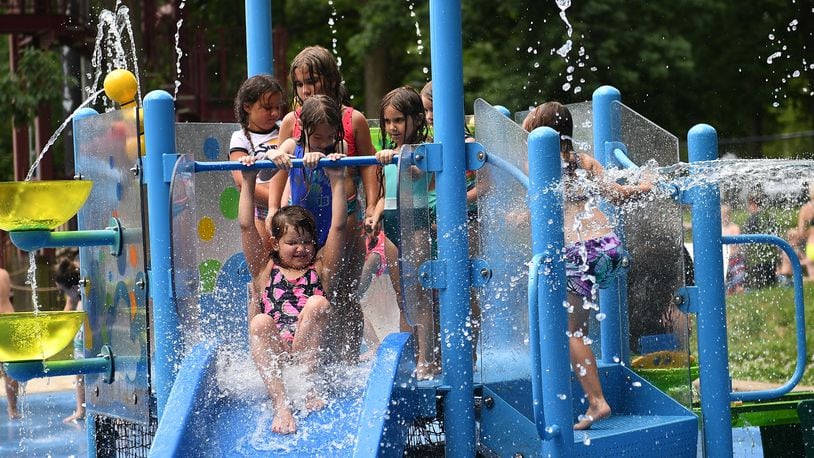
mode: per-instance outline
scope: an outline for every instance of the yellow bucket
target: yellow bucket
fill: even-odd
[[[0,229],[7,231],[42,230],[52,230],[64,223],[77,213],[88,197],[94,182],[86,180],[56,180],[47,181],[0,182]]]
[[[0,362],[13,362],[42,360],[52,357],[72,342],[78,330],[85,320],[86,313],[81,311],[64,312],[25,312],[0,314]]]

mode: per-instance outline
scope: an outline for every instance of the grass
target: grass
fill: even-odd
[[[727,319],[730,371],[733,379],[777,383],[783,383],[789,379],[794,372],[796,361],[796,330],[793,288],[776,287],[762,290],[731,295],[727,297]],[[812,355],[814,351],[814,328],[809,324],[807,328],[807,366],[800,384],[814,387],[814,370],[812,370]],[[814,283],[806,282],[804,286],[805,319],[806,323],[814,323]]]

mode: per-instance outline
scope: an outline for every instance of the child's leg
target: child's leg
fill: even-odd
[[[308,299],[298,318],[297,329],[292,347],[292,351],[296,353],[306,368],[309,375],[315,373],[318,363],[319,349],[324,331],[327,327],[330,308],[330,304],[324,296],[314,296]],[[306,400],[306,408],[312,411],[321,409],[327,404],[319,395],[318,386],[310,386]]]
[[[85,401],[84,380],[84,376],[78,375],[75,380],[76,386],[76,407],[73,414],[63,419],[63,423],[70,423],[85,419]]]
[[[365,260],[360,277],[358,292],[358,296],[362,297],[368,289],[376,273],[381,266],[382,260],[379,254],[372,251]]]
[[[285,388],[282,378],[282,367],[280,359],[285,355],[287,348],[280,338],[276,323],[268,314],[258,314],[251,320],[249,328],[251,353],[256,366],[268,390],[275,413],[272,423],[272,432],[283,434],[295,433],[297,427],[286,394]]]
[[[10,419],[18,419],[22,417],[17,410],[17,402],[19,387],[18,382],[6,374],[3,374],[4,376],[6,396],[8,401],[7,412]]]
[[[595,421],[608,417],[611,413],[611,409],[604,397],[598,374],[595,357],[590,346],[586,344],[584,339],[588,334],[588,325],[589,311],[583,307],[583,297],[568,292],[568,302],[574,309],[569,315],[569,341],[571,364],[588,400],[589,406],[586,412],[574,426],[574,429],[581,430],[590,428],[591,424]]]

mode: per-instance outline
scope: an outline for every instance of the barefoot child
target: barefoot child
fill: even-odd
[[[329,280],[339,264],[346,235],[346,205],[343,168],[326,168],[332,195],[332,221],[323,247],[317,243],[317,224],[309,211],[300,206],[286,206],[276,211],[271,220],[271,252],[264,250],[254,219],[254,192],[257,170],[250,167],[256,160],[250,156],[244,156],[239,160],[248,167],[242,172],[242,185],[239,206],[239,215],[244,253],[252,276],[249,334],[252,357],[267,387],[275,413],[271,431],[283,434],[295,433],[297,426],[282,377],[283,364],[302,363],[309,374],[316,372],[331,306],[325,295],[335,293]],[[301,143],[289,138],[281,145],[276,155],[289,155],[297,149],[305,149],[307,164],[313,168],[322,156],[337,160],[344,155],[332,152],[343,148],[343,142],[337,132],[341,127],[337,105],[327,98],[306,101],[302,115],[306,142]],[[306,409],[317,410],[324,406],[324,402],[312,387],[306,400]]]
[[[65,304],[64,311],[83,311],[80,290],[80,272],[78,267],[69,259],[63,259],[57,267],[54,273],[54,281],[58,289],[65,296]],[[75,383],[76,385],[76,407],[73,414],[63,419],[63,423],[73,423],[84,420],[86,407],[85,402],[84,375],[77,375]],[[74,339],[74,359],[79,359],[84,358],[84,337],[83,333],[84,327],[80,327]]]
[[[597,287],[606,285],[617,273],[622,261],[623,251],[620,240],[613,231],[607,218],[600,210],[595,201],[600,196],[608,198],[615,203],[621,203],[626,199],[650,190],[652,186],[648,181],[635,186],[625,186],[603,179],[604,168],[592,156],[572,150],[573,122],[569,109],[557,102],[548,102],[532,110],[523,122],[523,128],[529,131],[542,126],[550,127],[561,134],[561,156],[563,164],[565,247],[564,251],[567,283],[567,300],[572,310],[568,318],[568,327],[571,364],[578,377],[588,401],[588,409],[573,428],[578,430],[589,429],[593,422],[610,416],[611,409],[604,396],[599,378],[594,354],[584,339],[588,337],[588,325],[589,311],[596,299]]]
[[[13,379],[4,372],[2,363],[0,363],[0,377],[4,378],[4,383],[7,400],[7,412],[9,419],[14,420],[20,419],[21,415],[17,409],[17,403],[19,388],[19,383]],[[15,311],[11,302],[11,281],[9,273],[4,269],[0,267],[0,313],[13,313]]]

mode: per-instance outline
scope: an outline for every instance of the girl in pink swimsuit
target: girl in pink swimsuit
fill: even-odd
[[[257,158],[247,155],[238,159],[247,167],[243,169],[238,219],[240,224],[244,254],[252,277],[251,287],[252,299],[249,303],[249,335],[252,357],[270,395],[275,413],[271,431],[282,434],[295,433],[297,426],[281,375],[283,364],[304,364],[307,375],[316,372],[324,334],[331,316],[331,306],[325,293],[335,293],[330,280],[330,272],[335,272],[340,264],[347,228],[344,168],[326,167],[325,172],[329,179],[332,196],[332,220],[324,247],[317,247],[316,223],[313,216],[304,207],[288,206],[276,211],[271,220],[271,251],[265,250],[254,220],[254,194],[258,169],[252,166]],[[337,104],[321,104],[316,98],[304,107],[304,114],[313,112],[314,118],[324,120],[312,126],[304,125],[310,147],[315,151],[342,150],[344,142],[337,137],[339,112]],[[312,387],[304,404],[308,410],[320,410],[326,404]],[[292,146],[285,143],[272,154],[287,155]],[[332,153],[326,157],[336,161],[344,154]],[[307,158],[306,162],[326,156],[315,153],[313,158]]]

